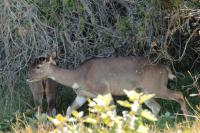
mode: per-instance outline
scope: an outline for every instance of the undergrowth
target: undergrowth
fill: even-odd
[[[38,123],[38,117],[32,109],[34,108],[33,99],[31,93],[24,79],[23,75],[13,91],[12,99],[10,93],[1,93],[0,106],[1,106],[0,111],[0,130],[4,131],[8,131],[12,130],[12,124],[16,125],[17,119],[21,122],[31,124],[28,126],[34,125]],[[157,130],[165,130],[167,125],[169,129],[171,128],[175,128],[179,125],[184,122],[183,116],[174,116],[174,113],[179,113],[181,107],[176,102],[160,99],[156,99],[161,106],[161,110],[159,114],[160,117],[157,122],[152,123]],[[191,105],[186,109],[197,117],[190,119],[193,121],[199,117],[197,106],[199,103],[199,97],[190,97],[189,94],[194,93],[198,93],[197,89],[193,87],[192,80],[186,73],[186,77],[180,75],[176,82],[172,81],[169,82],[168,87],[173,89],[177,88],[177,91],[182,91],[187,98],[189,105]],[[67,88],[60,85],[57,96],[56,100],[56,104],[57,112],[61,114],[65,114],[67,108],[72,102],[75,96],[71,88]],[[116,111],[118,115],[122,115],[124,111],[130,111],[130,109],[122,106],[118,104],[117,100],[125,101],[128,99],[123,96],[114,96],[114,99],[116,107]],[[84,111],[85,116],[89,114],[87,103],[77,111]],[[46,119],[47,116],[44,114],[41,116]],[[143,108],[148,108],[143,105]],[[32,124],[29,122],[32,121]],[[25,125],[21,127],[25,127]]]
[[[15,113],[14,121],[10,123],[10,129],[5,130],[3,131],[16,132],[39,132],[37,133],[43,132],[47,132],[58,133],[65,132],[69,133],[78,132],[87,132],[91,133],[96,132],[102,133],[115,132],[125,133],[126,132],[140,133],[159,132],[186,132],[184,133],[194,132],[194,133],[198,131],[199,120],[200,116],[199,114],[200,108],[198,108],[196,113],[192,121],[186,121],[178,122],[173,126],[169,124],[176,120],[176,117],[167,115],[163,116],[158,119],[148,110],[142,108],[142,104],[149,99],[153,98],[154,94],[148,94],[138,93],[134,91],[128,91],[124,90],[129,100],[117,100],[117,103],[121,106],[127,108],[128,110],[122,112],[122,114],[116,114],[116,106],[112,104],[112,96],[109,94],[103,95],[99,95],[95,98],[91,99],[88,99],[89,112],[90,113],[86,114],[82,111],[73,111],[72,116],[68,118],[61,114],[57,114],[54,118],[45,114],[27,112],[22,114],[23,113]],[[165,127],[161,129],[156,125],[160,123],[165,119],[169,119],[171,117],[171,121],[165,122]]]

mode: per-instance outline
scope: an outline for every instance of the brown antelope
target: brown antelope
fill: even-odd
[[[52,63],[53,61],[50,57],[49,61],[44,61],[36,66],[28,73],[29,77],[27,80],[30,82],[38,81],[45,78],[49,78],[67,86],[71,86],[75,92],[76,92],[77,96],[71,106],[67,110],[67,116],[71,115],[71,111],[77,109],[85,103],[87,98],[95,97],[99,94],[111,93],[113,95],[124,95],[123,89],[130,90],[137,88],[139,88],[145,93],[154,93],[156,98],[160,98],[165,99],[174,100],[180,104],[181,109],[184,114],[187,114],[185,100],[182,94],[179,92],[167,89],[167,85],[168,79],[172,79],[175,78],[171,71],[167,66],[159,64],[151,64],[147,59],[140,57],[120,57],[118,58],[102,58],[92,59],[84,63],[78,68],[74,70],[69,70],[61,68]],[[160,105],[153,99],[145,103],[151,109],[154,114],[158,114],[160,109]]]
[[[56,90],[56,82],[50,79],[45,78],[35,82],[28,82],[28,84],[33,95],[35,106],[36,106],[38,111],[41,112],[45,111],[44,110],[42,105],[44,96],[44,94],[46,95],[47,103],[48,104],[47,113],[50,115],[54,115],[56,112],[55,106]],[[37,59],[36,58],[33,64],[28,66],[29,67],[28,72],[28,73],[32,71],[37,65],[38,64],[46,59],[45,57],[41,57]],[[30,75],[28,75],[28,78],[31,78]],[[56,64],[54,60],[53,64]]]

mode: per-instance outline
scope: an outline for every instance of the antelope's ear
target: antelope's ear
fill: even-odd
[[[55,60],[57,57],[57,53],[55,51],[47,54],[47,59],[50,59],[51,58]]]
[[[55,64],[55,61],[50,55],[49,60],[48,62],[54,64]]]
[[[56,59],[57,55],[58,54],[54,51],[55,52],[52,52],[50,56],[53,58],[51,59]]]
[[[55,62],[56,56],[57,58],[56,52],[51,53],[48,57],[48,62],[56,65],[56,60]]]

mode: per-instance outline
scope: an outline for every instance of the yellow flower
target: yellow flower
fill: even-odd
[[[60,114],[57,114],[55,118],[56,119],[63,123],[64,122],[68,121],[66,120],[68,119]]]
[[[81,112],[74,111],[73,110],[72,115],[76,118],[81,118],[83,115],[84,114],[82,110]]]
[[[66,117],[64,117],[60,114],[58,114],[58,116],[57,114],[55,118],[53,118],[49,116],[46,117],[56,126],[59,126],[63,124],[67,121]]]
[[[138,133],[150,133],[147,131],[149,131],[148,127],[143,126],[145,125],[140,125],[137,130]]]

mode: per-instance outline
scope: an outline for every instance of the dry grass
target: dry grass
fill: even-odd
[[[86,115],[82,112],[76,112],[76,111],[72,113],[74,117],[72,117],[69,119],[59,114],[54,118],[47,116],[44,114],[37,114],[35,118],[25,118],[24,120],[18,119],[16,123],[12,124],[12,131],[17,133],[20,132],[31,132],[29,133],[36,132],[40,133],[43,132],[72,132],[105,132],[105,133],[113,131],[124,132],[138,132],[145,133],[149,132],[156,133],[198,133],[199,131],[200,118],[199,112],[200,111],[196,110],[196,115],[190,116],[195,119],[189,121],[175,122],[171,125],[173,123],[167,122],[163,128],[156,125],[161,122],[161,119],[156,120],[154,116],[150,112],[150,114],[146,112],[146,115],[138,113],[144,111],[144,109],[141,109],[141,105],[138,109],[137,107],[138,111],[130,109],[126,114],[122,115],[117,115],[112,113],[112,111],[115,106],[108,103],[112,100],[108,94],[104,96],[99,96],[93,100],[89,100],[89,109],[90,113]],[[126,104],[120,100],[120,106],[126,106],[128,101],[130,105],[135,103],[133,102],[138,100],[131,101],[126,100]],[[103,102],[106,104],[98,104],[98,102]],[[134,111],[138,112],[137,116],[135,115]],[[140,125],[145,127],[139,129]],[[163,119],[168,119],[167,116]],[[143,122],[146,118],[146,123]],[[156,121],[153,123],[149,121]],[[97,100],[97,103],[93,102]],[[131,120],[134,118],[134,121]],[[148,124],[147,122],[148,119]],[[130,96],[129,99],[130,100]]]
[[[188,133],[199,133],[200,127],[199,128],[200,124],[200,121],[198,120],[197,120],[191,125],[187,124],[189,123],[183,124],[178,124],[174,127],[176,128],[173,128],[167,127],[167,124],[166,127],[162,132],[165,133],[183,133],[181,132]]]

